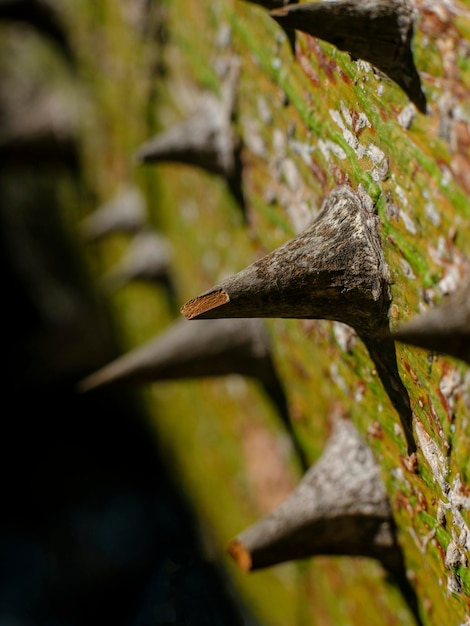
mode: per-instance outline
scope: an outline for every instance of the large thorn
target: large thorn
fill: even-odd
[[[348,186],[340,186],[333,190],[325,200],[320,213],[311,227],[287,243],[205,293],[183,305],[181,312],[188,319],[239,317],[269,317],[338,320],[353,327],[363,339],[376,366],[380,378],[403,424],[409,455],[416,451],[412,430],[412,415],[408,395],[399,377],[394,348],[377,337],[388,325],[387,313],[390,302],[388,269],[385,262],[377,229],[377,217],[368,211],[356,194]]]
[[[400,562],[400,558],[389,501],[372,453],[349,420],[338,418],[332,435],[320,459],[306,474],[292,495],[270,514],[239,535],[229,546],[229,552],[242,569],[250,571],[288,561],[319,555],[354,555],[371,556],[379,559],[391,567]]]
[[[324,202],[320,213],[311,227],[287,243],[217,286],[183,305],[181,312],[188,319],[236,317],[268,317],[336,320],[350,325],[363,334],[384,325],[389,304],[388,273],[381,249],[381,243],[377,231],[377,217],[367,211],[356,194],[346,185],[333,190]]]
[[[196,325],[181,320],[165,332],[146,344],[128,353],[87,378],[80,385],[81,391],[87,391],[107,384],[121,382],[148,382],[160,380],[217,376],[235,373],[256,378],[267,384],[272,379],[273,371],[270,353],[269,340],[263,324],[260,320],[219,320],[215,323],[206,321]]]
[[[79,390],[84,392],[113,383],[142,383],[163,380],[190,378],[217,377],[232,374],[238,374],[255,379],[260,383],[275,406],[284,425],[290,436],[298,457],[303,468],[307,467],[305,454],[292,427],[285,393],[274,366],[268,334],[262,320],[227,320],[203,321],[198,324],[191,324],[184,320],[177,323],[148,343],[119,358],[83,380],[78,386]]]
[[[416,594],[407,580],[402,553],[397,541],[395,526],[387,494],[380,476],[380,472],[371,451],[349,420],[337,418],[332,435],[320,459],[310,468],[292,495],[270,514],[240,534],[229,544],[228,551],[243,571],[251,571],[289,561],[320,555],[342,555],[371,557],[379,560],[387,570],[391,572],[420,624]]]
[[[147,221],[147,216],[144,198],[138,189],[130,187],[121,191],[112,199],[100,207],[81,222],[80,229],[84,238],[90,241],[98,240],[110,234],[117,232],[130,233],[134,233],[144,228]]]
[[[392,333],[392,338],[398,341],[421,347],[431,351],[446,354],[464,361],[470,364],[470,283],[468,283],[457,292],[449,296],[444,304],[420,315]]]
[[[354,57],[368,61],[398,84],[420,111],[426,112],[426,100],[421,88],[420,78],[414,64],[411,48],[411,43],[413,32],[413,18],[412,9],[407,0],[338,0],[334,2],[320,2],[290,5],[271,11],[271,16],[282,26],[297,29],[328,42],[349,53]]]
[[[178,124],[154,137],[139,147],[135,154],[136,161],[140,163],[177,162],[195,166],[222,177],[226,180],[231,191],[243,209],[244,202],[241,184],[241,146],[232,126],[236,97],[236,86],[238,82],[239,64],[231,63],[228,68],[221,100],[210,93],[199,96],[200,104],[197,110],[189,117]]]

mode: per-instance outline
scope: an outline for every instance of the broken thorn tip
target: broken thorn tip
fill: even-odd
[[[228,293],[224,290],[217,290],[197,297],[187,302],[181,307],[180,311],[184,317],[189,320],[194,319],[213,309],[228,303],[230,300]]]

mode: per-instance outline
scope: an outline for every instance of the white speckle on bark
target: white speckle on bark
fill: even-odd
[[[402,206],[408,206],[408,200],[404,191],[398,184],[395,184],[395,191],[397,195]]]
[[[220,49],[226,48],[230,45],[232,36],[232,32],[230,24],[226,23],[223,23],[216,34],[216,47]]]
[[[363,129],[367,127],[367,128],[371,128],[372,125],[364,112],[361,112],[357,118],[354,123],[353,131],[357,133]]]
[[[246,146],[253,154],[262,158],[267,158],[267,148],[264,140],[259,131],[258,124],[253,120],[250,119],[245,121],[243,137],[243,141]]]
[[[373,179],[377,182],[384,180],[388,177],[390,166],[389,158],[385,157],[371,172]]]
[[[410,128],[415,116],[415,109],[414,104],[410,103],[404,107],[398,116],[398,122],[402,128],[406,130]]]
[[[182,219],[187,223],[192,223],[196,222],[199,218],[199,208],[196,202],[192,198],[187,198],[182,201],[180,205],[180,211]]]
[[[372,65],[368,62],[363,60],[364,59],[358,59],[356,62],[357,69],[364,73],[368,74],[373,74],[373,69]]]
[[[396,437],[401,437],[402,434],[400,426],[399,427],[398,423],[394,423],[394,433]]]
[[[379,165],[385,158],[385,154],[378,147],[371,143],[371,144],[368,145],[367,150],[367,155],[372,161],[375,165]]]
[[[345,324],[338,322],[333,322],[333,331],[335,338],[343,352],[351,353],[355,347],[357,335],[351,327]]]
[[[344,101],[341,101],[340,105],[343,118],[348,126],[352,129],[352,118],[349,110]]]
[[[416,276],[413,271],[411,267],[407,261],[401,258],[400,263],[402,269],[407,278],[412,279],[416,279]]]
[[[462,283],[462,277],[458,267],[455,265],[451,265],[448,269],[444,277],[439,281],[438,285],[440,290],[443,295],[448,295],[457,291],[459,287]]]
[[[310,166],[311,164],[311,155],[314,149],[308,144],[304,143],[294,140],[290,140],[289,145],[294,153],[299,155],[306,164]]]
[[[448,577],[447,582],[447,589],[449,593],[461,594],[462,590],[462,585],[460,580],[455,574],[451,572]]]
[[[286,141],[285,134],[279,129],[275,129],[273,133],[272,139],[273,147],[275,151],[277,156],[284,156],[286,147]]]
[[[263,97],[259,96],[257,100],[257,107],[259,118],[263,123],[268,125],[272,123],[272,112],[268,104],[267,100]]]
[[[434,479],[439,485],[445,495],[449,494],[450,487],[446,479],[449,472],[448,464],[446,459],[436,443],[426,431],[420,422],[416,422],[416,433],[420,448],[429,466]]]
[[[300,187],[301,182],[301,178],[296,165],[294,161],[290,158],[286,158],[283,162],[281,167],[283,176],[286,183],[290,190],[295,191]]]
[[[318,140],[318,146],[323,155],[326,161],[330,161],[330,152],[340,160],[346,160],[347,156],[344,150],[339,146],[330,140]]]
[[[437,227],[441,224],[441,220],[440,216],[435,207],[431,202],[428,202],[425,206],[425,213],[426,217],[430,220],[433,225]]]
[[[404,224],[406,229],[412,234],[416,234],[417,230],[415,225],[411,217],[402,209],[400,209],[400,216]]]
[[[343,137],[348,145],[352,148],[358,157],[358,158],[362,158],[366,152],[365,148],[360,143],[356,136],[347,128],[340,113],[335,110],[331,109],[329,110],[330,116],[337,125],[338,125],[342,132]]]
[[[441,186],[446,187],[452,182],[453,178],[451,171],[446,167],[445,166],[441,166],[442,175],[441,178]]]
[[[330,375],[333,382],[345,393],[349,392],[349,389],[343,377],[339,373],[338,365],[333,362],[330,366]]]

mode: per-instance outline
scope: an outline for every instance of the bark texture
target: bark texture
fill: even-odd
[[[271,14],[281,25],[301,30],[335,45],[340,49],[349,52],[354,58],[368,61],[386,74],[399,85],[422,112],[426,112],[426,100],[421,88],[419,75],[415,67],[411,50],[411,42],[413,31],[412,7],[407,0],[378,1],[362,0],[355,2],[341,0],[333,3],[320,2],[296,5],[274,10]]]
[[[285,7],[281,2],[246,3],[239,0],[163,0],[157,3],[82,0],[59,11],[79,72],[72,80],[59,62],[49,64],[47,96],[28,117],[15,115],[30,96],[24,76],[44,76],[36,64],[53,53],[31,54],[28,46],[34,37],[0,37],[2,85],[15,84],[0,93],[3,119],[0,123],[0,163],[34,163],[38,148],[48,162],[59,160],[79,172],[83,185],[70,203],[70,187],[65,183],[55,195],[94,281],[116,264],[143,228],[152,228],[170,241],[172,293],[158,285],[130,283],[107,297],[125,354],[163,332],[176,320],[171,298],[185,304],[187,317],[266,316],[271,348],[269,358],[284,394],[280,401],[293,426],[290,436],[259,386],[240,376],[241,368],[219,364],[220,377],[209,380],[171,381],[143,389],[142,396],[153,432],[175,475],[191,497],[216,561],[220,560],[239,595],[263,624],[341,626],[415,624],[417,618],[428,626],[469,624],[470,580],[467,560],[470,547],[470,442],[465,284],[468,278],[470,163],[470,11],[464,1],[322,2]],[[375,559],[336,556],[332,539],[328,555],[266,568],[254,576],[243,575],[224,553],[229,540],[272,513],[295,489],[302,476],[295,449],[299,445],[309,466],[321,457],[330,433],[331,415],[347,414],[376,460],[387,496],[387,505],[407,573],[402,586],[418,599],[412,611]],[[89,324],[77,297],[50,299],[55,284],[31,257],[33,236],[27,245],[8,244],[19,251],[16,271],[40,301],[39,311],[49,330],[40,361],[30,364],[45,376],[65,368],[79,380],[105,362],[102,326]],[[81,236],[83,219],[127,188],[137,188],[146,200],[146,220],[107,227],[86,248]],[[173,128],[179,128],[175,151],[184,167],[167,154],[148,167],[136,164],[135,151],[151,137],[175,138]],[[443,328],[424,349],[390,341],[382,332],[385,326],[403,340],[411,318]],[[70,84],[79,83],[78,116],[44,115],[43,102],[66,102]],[[19,215],[6,207],[5,228],[19,242]],[[200,329],[201,344],[223,348],[222,342],[203,339],[211,319],[186,323]],[[329,492],[341,484],[332,467],[321,461]],[[192,159],[177,144],[182,137],[198,147]],[[178,127],[197,108],[196,95],[204,94],[205,110]],[[250,376],[265,383],[263,357]],[[238,77],[227,92],[227,68],[238,68]],[[23,194],[27,185],[15,181],[10,194]],[[183,331],[175,345],[187,357]],[[280,26],[298,29],[289,42]],[[375,535],[384,518],[369,533]]]

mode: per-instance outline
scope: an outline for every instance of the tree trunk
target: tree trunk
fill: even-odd
[[[345,297],[349,278],[331,296],[329,274],[339,274],[338,243],[328,248],[328,227],[321,230],[326,253],[317,253],[319,227],[313,226],[308,239],[308,264],[331,255],[334,262],[319,262],[319,287],[312,285],[307,298],[326,297],[316,309],[302,300],[306,285],[291,267],[298,246],[292,244],[273,272],[256,276],[270,291],[267,326],[282,408],[256,376],[239,374],[146,383],[142,389],[146,412],[167,463],[189,497],[214,560],[222,563],[240,598],[263,625],[353,625],[414,624],[461,626],[470,622],[470,579],[467,560],[470,543],[468,380],[466,364],[444,354],[389,341],[383,327],[395,329],[459,291],[468,277],[470,136],[470,13],[464,2],[413,2],[411,14],[407,3],[364,3],[368,5],[388,5],[406,13],[411,30],[383,33],[367,11],[361,16],[361,44],[351,44],[347,37],[358,27],[350,13],[336,46],[308,34],[308,18],[282,23],[283,7],[275,11],[277,23],[266,8],[240,0],[80,1],[61,9],[76,68],[73,82],[79,86],[80,177],[89,192],[80,196],[78,216],[65,215],[96,280],[117,262],[135,235],[113,233],[88,245],[79,239],[79,221],[127,187],[139,187],[149,206],[145,227],[165,236],[170,246],[169,277],[163,281],[126,284],[107,296],[118,326],[124,353],[163,332],[177,317],[172,300],[180,306],[206,292],[203,312],[230,305],[228,317],[261,316],[266,298],[257,286],[258,303],[247,291],[241,311],[230,292],[232,276],[267,255],[313,225],[332,190],[348,188],[380,242],[380,281],[386,281],[386,323],[381,298],[376,329],[364,295],[351,306]],[[329,541],[313,550],[311,559],[280,564],[247,576],[226,552],[228,543],[283,502],[301,479],[304,465],[316,464],[338,418],[351,420],[374,455],[387,495],[401,573],[374,557],[373,547],[341,557]],[[106,349],[75,368],[76,382],[110,359]],[[183,136],[170,135],[170,148],[147,140],[186,119]],[[275,292],[289,271],[298,291],[289,290],[278,318]],[[289,314],[293,298],[301,314]],[[186,136],[193,145],[180,148]],[[356,262],[347,256],[346,270]]]

